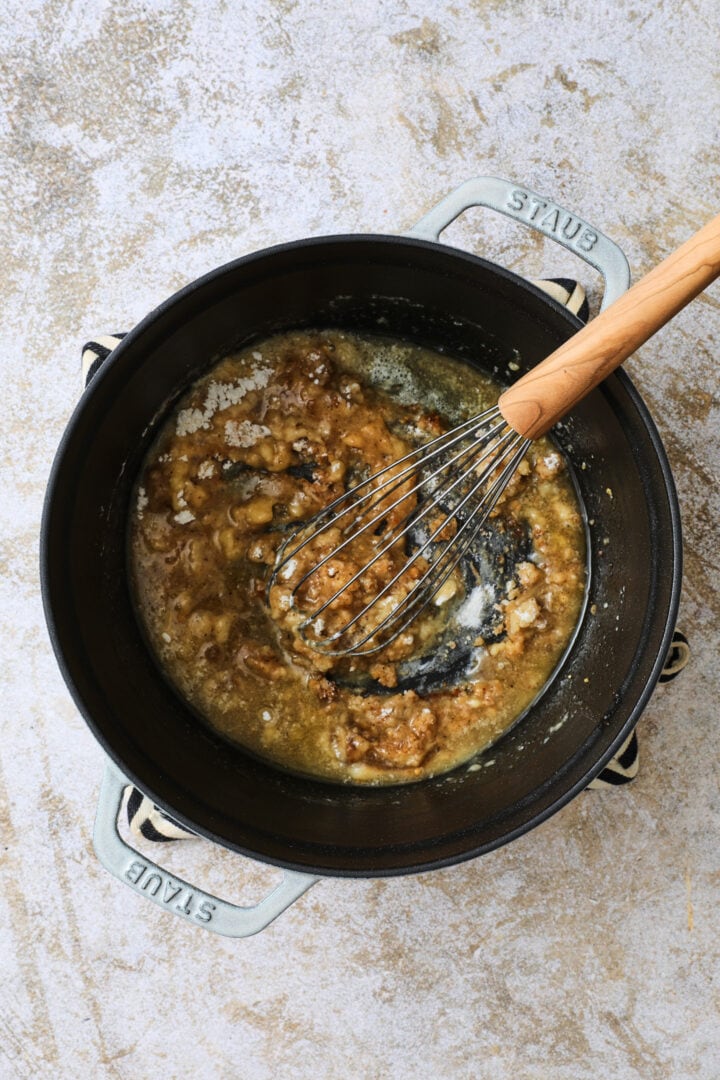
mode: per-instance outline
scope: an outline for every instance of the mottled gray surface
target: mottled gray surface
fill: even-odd
[[[720,209],[719,9],[715,1],[623,0],[583,5],[492,0],[448,4],[422,0],[183,2],[8,0],[0,17],[1,130],[3,491],[0,615],[4,647],[0,793],[0,1077],[379,1078],[393,1076],[557,1080],[715,1078],[720,1074],[718,958],[718,574],[717,529],[719,287],[714,286],[632,361],[633,375],[654,410],[674,468],[685,514],[687,570],[681,624],[693,638],[693,664],[673,686],[657,692],[641,723],[642,773],[627,790],[583,795],[542,827],[483,860],[413,879],[321,882],[261,936],[240,943],[220,939],[170,917],[109,878],[92,854],[90,832],[103,755],[71,703],[46,639],[37,583],[37,526],[50,462],[78,391],[78,345],[95,333],[129,327],[176,287],[233,256],[282,240],[333,231],[400,231],[468,175],[489,172],[521,180],[585,215],[623,245],[637,276]],[[594,284],[571,258],[478,210],[447,231],[447,238],[526,273],[571,272]],[[172,868],[233,898],[257,895],[272,873],[199,841],[169,853]]]

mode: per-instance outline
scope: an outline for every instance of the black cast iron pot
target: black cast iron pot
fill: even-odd
[[[441,230],[467,206],[484,204],[527,223],[579,254],[606,276],[606,303],[628,287],[627,261],[617,247],[577,216],[507,181],[481,177],[453,192],[406,236],[350,235],[307,240],[267,249],[221,267],[181,290],[131,331],[92,380],[68,425],[52,470],[42,528],[42,582],[47,618],[56,654],[74,699],[110,760],[96,828],[96,847],[103,862],[131,886],[182,915],[224,933],[243,934],[257,931],[320,875],[381,876],[429,870],[478,856],[524,833],[564,805],[597,775],[636,724],[660,674],[673,634],[681,582],[681,541],[678,505],[666,457],[651,416],[627,375],[619,370],[580,404],[555,434],[575,469],[589,522],[591,571],[587,613],[564,667],[523,721],[474,764],[441,778],[389,789],[350,788],[298,778],[261,763],[204,727],[159,672],[139,631],[128,585],[126,531],[131,486],[158,426],[181,393],[216,357],[289,327],[332,327],[401,336],[507,374],[510,360],[523,373],[580,328],[580,320],[529,282],[485,260],[436,242]],[[283,885],[256,909],[236,909],[172,877],[124,844],[116,830],[120,790],[130,781],[183,826],[238,852],[288,869]]]

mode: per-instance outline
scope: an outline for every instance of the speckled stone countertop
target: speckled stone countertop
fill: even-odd
[[[48,643],[39,597],[37,545],[42,498],[54,452],[79,391],[79,346],[95,334],[128,328],[180,285],[236,256],[282,240],[342,231],[402,231],[461,180],[487,172],[523,182],[582,214],[623,245],[636,277],[720,210],[720,9],[714,0],[682,4],[629,0],[582,5],[514,0],[356,0],[240,0],[8,0],[0,14],[3,465],[0,811],[0,1076],[28,1078],[385,1078],[712,1080],[720,1075],[718,700],[718,519],[720,286],[713,286],[631,361],[632,375],[654,412],[674,469],[684,514],[686,574],[680,625],[692,639],[692,664],[676,682],[656,692],[640,723],[641,763],[639,778],[619,791],[584,793],[545,824],[501,850],[461,866],[408,879],[322,881],[258,937],[224,940],[166,914],[107,875],[92,852],[91,829],[104,755],[71,702]],[[573,274],[595,289],[588,268],[512,223],[475,210],[446,231],[447,241],[483,253],[526,275]],[[169,868],[234,900],[256,897],[276,873],[198,840],[168,852]]]

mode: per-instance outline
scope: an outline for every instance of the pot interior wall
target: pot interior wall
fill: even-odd
[[[44,596],[58,655],[76,700],[101,743],[141,789],[181,822],[231,848],[274,863],[332,874],[379,875],[431,868],[479,854],[526,830],[561,805],[596,773],[634,723],[655,678],[674,615],[678,539],[662,450],[627,377],[615,375],[581,404],[557,434],[574,465],[591,522],[592,579],[589,611],[564,669],[529,715],[477,763],[436,780],[388,789],[345,788],[292,777],[253,759],[200,724],[169,684],[160,678],[137,627],[126,576],[125,526],[131,486],[157,424],[189,381],[230,348],[294,326],[332,326],[400,336],[438,348],[509,377],[509,359],[525,368],[537,362],[579,327],[574,317],[519,279],[475,258],[427,242],[375,237],[326,238],[272,250],[229,265],[183,291],[134,329],[101,371],[77,409],[56,461],[44,523]]]

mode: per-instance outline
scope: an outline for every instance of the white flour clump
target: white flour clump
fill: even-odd
[[[208,429],[212,418],[216,413],[239,403],[249,391],[264,388],[268,383],[273,370],[269,367],[257,369],[251,376],[240,378],[234,383],[225,383],[213,382],[209,384],[203,408],[190,408],[181,410],[178,414],[176,428],[177,435],[182,436],[191,434],[201,429]]]
[[[456,614],[456,622],[463,627],[474,627],[479,625],[489,604],[493,597],[493,589],[488,585],[478,585],[473,588]]]
[[[225,436],[227,443],[231,446],[245,448],[255,445],[259,439],[272,434],[270,429],[263,425],[254,424],[247,420],[239,422],[232,420],[225,423]]]
[[[137,502],[136,506],[137,516],[139,519],[143,519],[143,512],[149,501],[145,489],[139,486],[137,494]]]
[[[187,524],[195,520],[195,515],[190,510],[184,509],[174,515],[174,520],[179,524]]]

